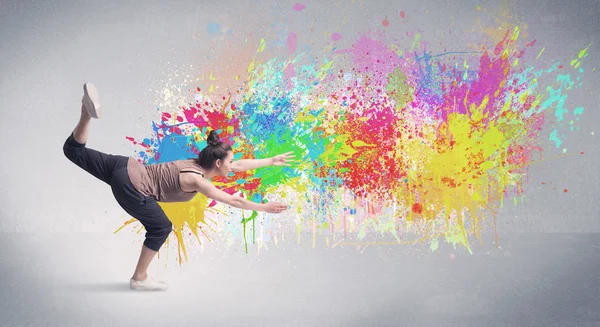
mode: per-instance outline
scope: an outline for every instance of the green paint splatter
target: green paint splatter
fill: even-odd
[[[546,47],[542,48],[538,55],[537,54],[536,60],[541,56],[545,49],[545,48]]]
[[[431,251],[434,252],[438,249],[439,245],[439,240],[437,239],[433,239],[431,244],[430,247]]]
[[[255,219],[258,215],[258,211],[252,211],[252,213],[249,218],[244,218],[243,211],[242,214],[242,219],[241,223],[243,224],[243,235],[245,246],[245,250],[247,255],[248,253],[248,248],[247,235],[246,230],[247,230],[246,226],[249,221],[253,221],[253,245],[254,243],[254,231],[255,227],[254,223]]]
[[[405,107],[409,103],[413,100],[414,94],[414,90],[407,82],[407,78],[403,71],[399,68],[396,68],[388,77],[388,83],[386,88],[390,97],[394,99],[396,103],[396,108],[400,109]]]

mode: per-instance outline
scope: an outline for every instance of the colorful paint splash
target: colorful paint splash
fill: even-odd
[[[340,244],[410,244],[425,242],[436,251],[440,240],[465,247],[470,253],[472,240],[480,238],[485,227],[493,226],[506,200],[522,201],[529,166],[543,159],[542,149],[549,140],[557,149],[565,146],[568,135],[578,129],[577,122],[585,110],[581,107],[571,108],[567,101],[568,92],[580,86],[589,47],[574,52],[569,63],[538,61],[545,49],[526,37],[525,26],[501,24],[482,31],[482,43],[465,45],[463,51],[435,51],[426,41],[427,35],[406,32],[397,37],[388,33],[392,18],[385,18],[380,31],[367,31],[355,36],[344,33],[345,46],[341,46],[342,33],[326,32],[328,44],[318,51],[304,46],[307,36],[301,31],[289,31],[272,40],[266,37],[256,40],[256,48],[234,81],[215,79],[213,72],[203,71],[201,75],[210,76],[191,88],[186,85],[163,91],[165,95],[179,94],[189,104],[160,108],[160,120],[152,122],[152,135],[140,141],[127,137],[142,149],[136,155],[142,163],[151,164],[194,157],[206,144],[204,140],[209,130],[213,129],[236,150],[235,158],[261,158],[291,151],[300,159],[294,167],[271,167],[237,174],[229,179],[214,179],[214,183],[227,192],[259,202],[273,199],[291,204],[294,208],[289,213],[278,216],[229,208],[199,195],[190,203],[160,204],[173,222],[180,260],[187,258],[186,245],[204,239],[229,246],[243,246],[247,252],[249,244],[258,244],[258,249],[282,242],[310,242],[334,246]],[[234,85],[221,91],[214,89],[220,83]],[[411,14],[400,10],[399,23]],[[292,10],[299,11],[305,7],[297,3]],[[208,29],[217,31],[214,22]]]

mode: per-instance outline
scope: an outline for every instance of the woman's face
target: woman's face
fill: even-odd
[[[226,176],[225,177],[229,175],[231,171],[231,167],[233,162],[234,157],[232,151],[228,151],[227,155],[224,160],[217,160],[216,165],[217,171],[217,175],[224,176]]]

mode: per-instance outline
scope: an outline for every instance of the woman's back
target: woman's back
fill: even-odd
[[[144,165],[131,157],[128,164],[129,175],[132,183],[137,190],[142,193],[153,197],[160,202],[187,202],[194,198],[197,192],[187,192],[183,190],[180,181],[180,174],[183,170],[204,176],[202,168],[193,160],[180,160],[158,164]]]

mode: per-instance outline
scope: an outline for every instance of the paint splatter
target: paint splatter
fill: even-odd
[[[305,9],[306,7],[305,5],[300,3],[296,3],[293,7],[293,10],[296,11],[301,11]]]
[[[220,24],[213,22],[212,22],[208,24],[207,29],[208,33],[213,35],[218,34],[221,32],[221,28]]]
[[[287,43],[288,49],[290,53],[291,54],[295,52],[297,43],[297,37],[296,33],[292,32],[290,32],[287,39]]]
[[[415,32],[402,34],[364,31],[356,35],[345,35],[345,46],[300,51],[309,40],[300,41],[294,31],[256,40],[254,52],[231,87],[216,90],[213,85],[226,82],[207,72],[199,73],[208,77],[187,92],[176,89],[186,99],[173,108],[161,107],[158,121],[152,122],[152,135],[142,140],[128,139],[141,149],[135,154],[145,165],[193,157],[207,144],[204,139],[210,129],[217,130],[221,138],[233,146],[236,158],[261,158],[291,151],[300,159],[294,167],[272,167],[236,174],[232,179],[214,178],[212,182],[225,191],[254,201],[277,200],[292,204],[292,210],[284,216],[240,212],[199,195],[190,203],[162,205],[173,222],[181,258],[186,256],[185,244],[190,241],[185,229],[190,229],[194,239],[223,239],[228,247],[253,244],[259,248],[274,244],[308,241],[314,244],[351,244],[368,239],[391,238],[392,242],[430,242],[432,251],[439,249],[439,240],[471,250],[471,239],[481,239],[485,219],[495,219],[507,200],[516,203],[523,199],[529,166],[542,157],[542,150],[549,140],[558,148],[562,146],[585,110],[568,101],[568,93],[579,87],[590,48],[574,51],[570,65],[539,60],[540,47],[525,38],[524,28],[518,24],[508,28],[494,26],[477,47],[465,46],[469,51],[433,51],[427,47],[427,35]],[[176,91],[164,89],[164,103],[170,103]],[[266,44],[278,44],[285,54],[278,53]],[[329,35],[333,41],[341,40],[338,32]],[[296,4],[294,10],[304,10],[304,5]],[[544,134],[548,125],[552,127],[549,134]]]

